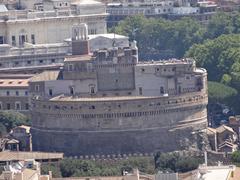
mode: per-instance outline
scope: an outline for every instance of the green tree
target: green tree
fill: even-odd
[[[193,170],[198,168],[198,165],[203,162],[202,161],[200,158],[187,156],[185,155],[181,155],[178,153],[157,153],[155,157],[155,163],[156,169],[163,171],[174,172],[185,172]]]
[[[5,126],[1,123],[0,124],[0,137],[2,137],[7,134],[7,130]]]
[[[0,112],[0,123],[5,127],[8,132],[13,128],[20,125],[30,125],[30,120],[24,115],[20,113],[13,111],[4,111]]]
[[[233,88],[217,82],[210,82],[212,81],[208,82],[208,90],[209,104],[214,104],[216,103],[225,104],[229,106],[235,108],[233,109],[237,110],[236,108],[239,106],[235,106],[238,104],[238,94],[237,90]]]
[[[236,151],[232,153],[231,160],[236,163],[240,163],[240,151]]]
[[[208,79],[211,80],[216,81],[220,81],[225,73],[229,75],[232,76],[231,74],[233,69],[233,64],[236,71],[237,70],[236,65],[235,63],[239,62],[240,58],[240,52],[239,54],[240,46],[240,35],[236,34],[231,34],[229,35],[223,35],[215,39],[211,40],[207,40],[202,44],[196,44],[191,47],[186,53],[186,56],[194,58],[199,66],[206,68],[208,71]]]
[[[217,37],[223,34],[229,34],[233,32],[234,32],[234,27],[232,17],[230,14],[230,13],[219,12],[214,16],[213,17],[209,22],[207,26],[206,37],[212,39]]]
[[[59,167],[58,169],[57,165],[49,164],[45,165],[47,164],[43,165],[41,165],[41,174],[45,174],[43,175],[48,174],[49,174],[49,171],[51,171],[54,178],[56,178],[61,177],[61,173]]]

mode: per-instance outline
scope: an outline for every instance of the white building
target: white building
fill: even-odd
[[[63,41],[68,38],[72,38],[72,27],[84,23],[88,25],[88,35],[97,34],[104,34],[107,32],[106,27],[106,17],[107,15],[105,5],[97,1],[91,0],[43,0],[22,0],[20,1],[3,1],[0,7],[0,69],[6,69],[26,67],[35,67],[42,66],[42,68],[51,65],[55,66],[63,62],[64,57],[71,52],[70,46]],[[16,10],[20,8],[22,10]]]
[[[50,1],[51,7],[50,6],[42,11],[39,11],[34,9],[30,11],[28,10],[6,10],[5,8],[1,8],[0,17],[0,44],[7,44],[19,47],[23,47],[25,42],[33,44],[39,44],[60,43],[64,41],[64,39],[68,38],[72,36],[72,26],[76,24],[84,23],[88,24],[89,34],[99,34],[106,33],[106,24],[105,19],[107,14],[105,8],[104,4],[94,1],[82,0],[74,2],[56,3],[56,1]],[[69,3],[66,8],[56,8],[57,5],[62,6]]]

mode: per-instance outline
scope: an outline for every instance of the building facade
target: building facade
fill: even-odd
[[[30,89],[32,100],[32,108],[31,112],[33,121],[31,131],[33,138],[33,150],[42,151],[56,151],[63,152],[67,155],[87,155],[106,154],[151,153],[158,150],[165,151],[171,151],[180,149],[193,148],[198,149],[202,130],[206,128],[207,118],[206,106],[207,104],[207,74],[206,69],[196,68],[195,61],[190,59],[149,62],[138,62],[138,52],[135,42],[130,47],[120,48],[115,48],[96,51],[92,55],[88,54],[88,43],[85,33],[81,34],[83,26],[79,29],[80,35],[73,39],[77,55],[66,57],[63,69],[58,71],[50,71],[34,76],[30,81]],[[82,50],[77,51],[78,47]]]
[[[105,5],[97,1],[89,0],[80,0],[76,1],[70,0],[59,1],[51,0],[24,0],[20,1],[4,1],[0,8],[0,71],[5,73],[10,71],[14,72],[43,69],[54,69],[59,68],[59,64],[63,63],[64,58],[67,54],[71,54],[71,48],[65,41],[65,39],[71,38],[73,33],[73,27],[82,23],[86,23],[88,26],[88,35],[103,34],[107,33],[106,26],[106,19],[107,15]]]
[[[117,3],[111,3],[107,4],[107,11],[109,15],[107,19],[108,28],[118,24],[118,22],[130,16],[138,15],[142,15],[146,17],[162,17],[167,19],[174,20],[179,19],[183,17],[189,17],[193,18],[197,20],[203,24],[207,24],[211,18],[216,12],[217,8],[217,4],[212,1],[202,1],[204,2],[192,0],[188,1],[182,0],[184,1],[175,1],[171,0],[167,1],[157,0],[153,1],[145,0],[137,0],[133,1],[124,1]]]
[[[29,87],[28,83],[29,79],[34,75],[19,75],[21,74],[16,75],[12,75],[0,74],[0,111],[4,110],[8,110],[8,111],[12,110],[20,112],[25,114],[28,113],[29,109],[29,94],[28,87]]]

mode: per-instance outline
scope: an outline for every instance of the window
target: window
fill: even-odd
[[[26,41],[27,43],[27,35],[20,35],[19,38],[19,45],[22,46],[23,46]]]
[[[0,102],[0,110],[3,110],[2,102]]]
[[[28,91],[25,91],[25,96],[28,96]]]
[[[34,44],[35,44],[35,35],[33,34],[31,34],[31,43]]]
[[[7,96],[10,96],[10,92],[8,90],[6,93]]]
[[[160,94],[164,94],[164,87],[161,86],[160,89]]]
[[[4,37],[2,36],[0,36],[0,44],[4,44]]]
[[[74,88],[72,87],[70,87],[70,94],[73,95],[74,95]]]
[[[43,64],[43,60],[39,60],[40,65],[42,62]]]
[[[19,102],[15,102],[15,110],[21,110],[21,103]]]
[[[25,109],[28,110],[29,108],[29,104],[27,102],[25,105]]]
[[[142,87],[139,87],[139,95],[142,95]]]
[[[40,86],[39,85],[35,85],[35,91],[39,92],[40,90]]]
[[[52,96],[53,94],[53,90],[51,89],[49,89],[49,96]]]
[[[93,94],[95,93],[95,87],[94,86],[90,86],[90,93]]]
[[[7,110],[10,110],[11,108],[11,107],[10,103],[7,103]]]
[[[143,68],[140,70],[143,72],[145,72],[145,69]]]
[[[51,59],[51,62],[54,63],[55,63],[55,59]]]
[[[31,63],[30,59],[29,61],[28,59],[27,64],[30,65]]]
[[[73,71],[73,64],[69,64],[68,67],[68,71]]]
[[[95,109],[95,106],[90,106],[89,109]]]
[[[12,36],[12,46],[16,46],[16,37],[14,36]]]
[[[19,92],[18,91],[15,92],[17,97],[18,95],[19,97]]]

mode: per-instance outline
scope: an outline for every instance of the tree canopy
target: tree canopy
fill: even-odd
[[[0,112],[0,135],[3,135],[8,132],[13,128],[20,125],[30,125],[30,120],[24,115],[20,113],[13,111],[4,111]]]
[[[132,168],[137,168],[142,172],[146,173],[153,174],[155,169],[154,167],[154,163],[153,158],[147,157],[129,157],[128,159],[114,160],[92,160],[70,159],[64,159],[60,162],[60,166],[58,167],[51,165],[49,165],[43,164],[42,173],[45,174],[49,172],[47,171],[52,171],[54,177],[71,177],[92,176],[118,176],[122,175],[123,170],[130,172],[134,169]]]
[[[112,32],[125,35],[130,37],[130,40],[134,39],[137,40],[139,49],[140,57],[146,57],[143,55],[158,53],[160,56],[167,51],[169,56],[181,58],[185,53],[192,45],[201,43],[205,40],[209,39],[213,39],[225,34],[235,34],[240,33],[240,13],[231,14],[229,13],[219,12],[210,20],[207,26],[203,26],[197,21],[193,19],[185,17],[179,20],[172,21],[161,18],[146,18],[143,16],[131,16],[122,21],[115,27],[109,30]],[[203,53],[205,49],[201,49]]]
[[[137,40],[140,54],[146,54],[159,52],[168,50],[173,52],[173,56],[182,57],[187,49],[194,43],[198,43],[202,41],[203,33],[204,35],[204,30],[199,23],[190,18],[184,18],[180,20],[175,21],[171,21],[160,18],[157,19],[151,18],[148,19],[142,16],[131,16],[120,22],[118,26],[110,30],[113,32],[124,35],[129,36],[130,40],[135,39]]]
[[[174,172],[185,172],[193,170],[198,168],[199,164],[202,163],[202,159],[197,157],[192,157],[184,155],[180,155],[179,153],[162,153],[160,152],[155,155],[155,168],[161,171]]]
[[[198,65],[207,69],[208,71],[208,80],[218,81],[227,84],[236,83],[235,81],[239,79],[240,67],[240,34],[231,34],[229,35],[223,35],[215,39],[211,40],[207,40],[202,44],[196,44],[192,46],[186,54],[187,57],[193,57],[196,61]]]
[[[217,82],[213,82],[209,81],[208,84],[208,90],[209,102],[212,103],[222,103],[227,105],[232,106],[236,103],[238,102],[237,94],[238,94],[237,90],[233,88]]]

